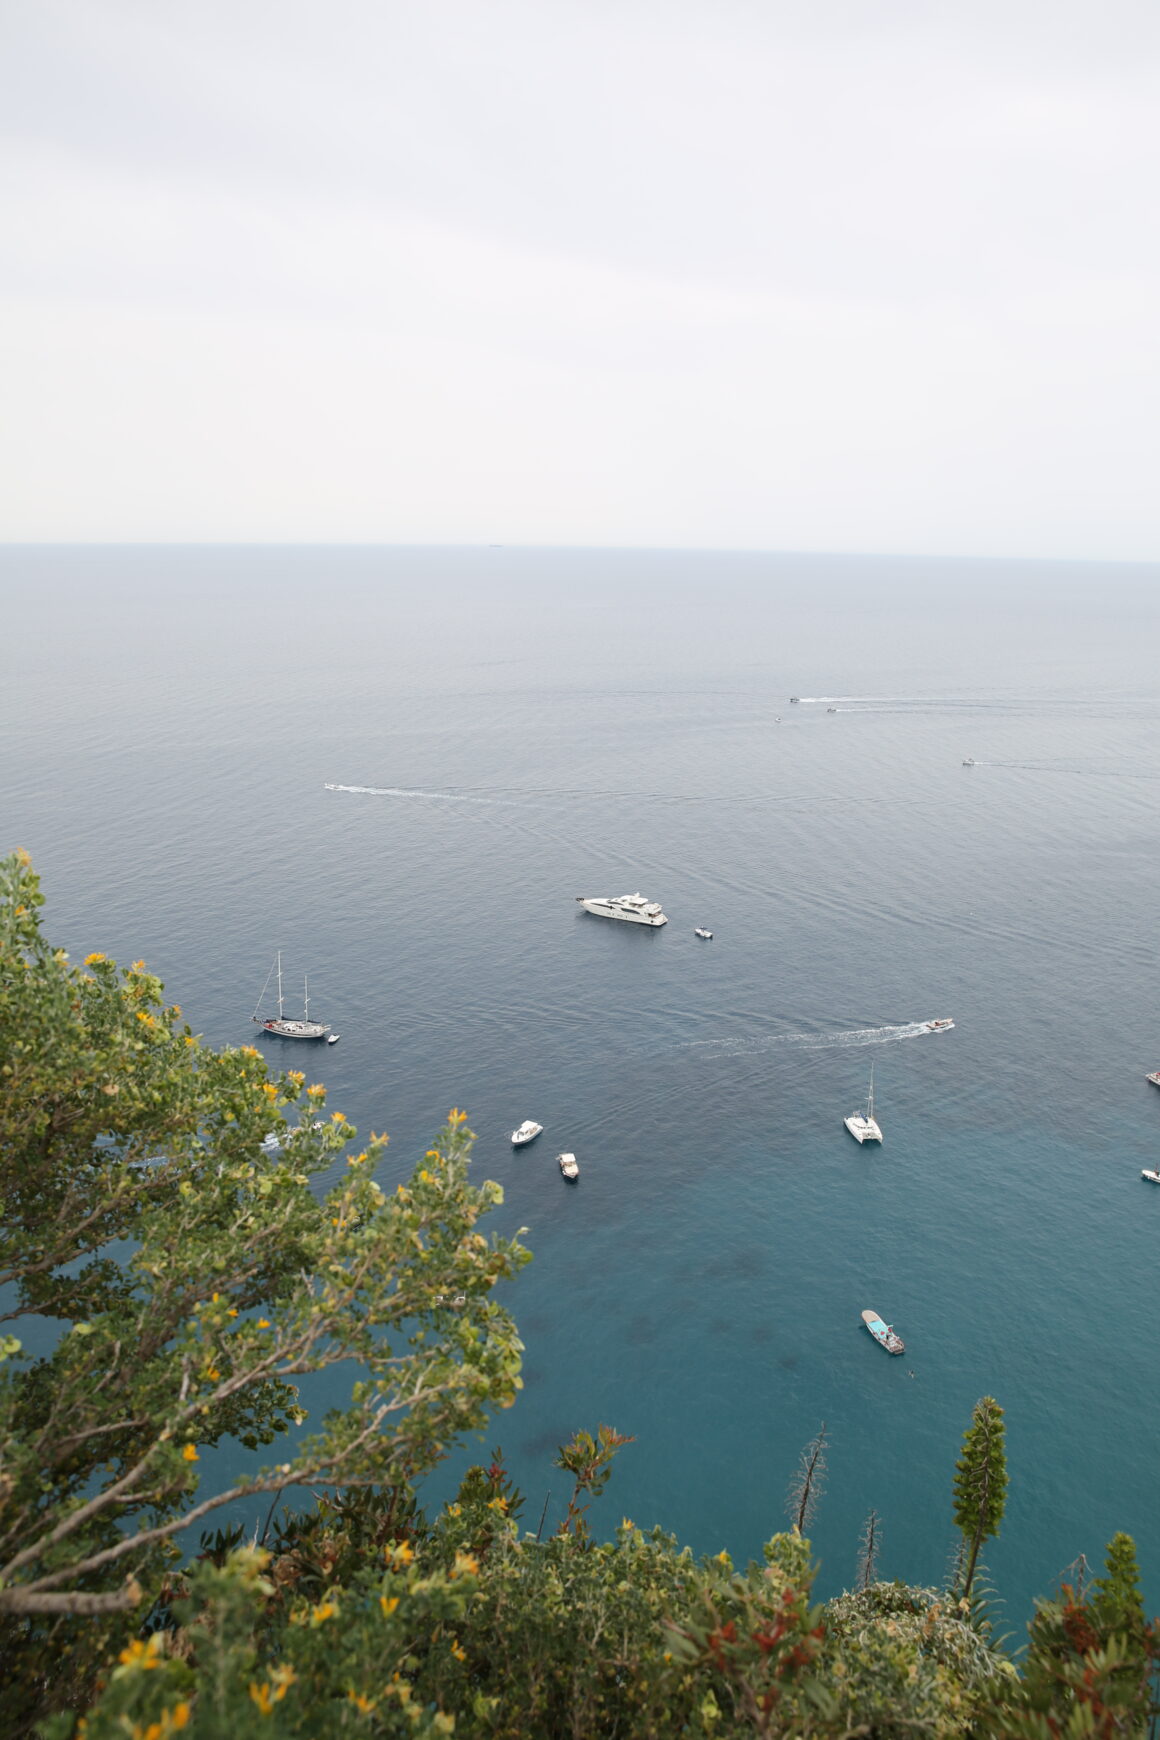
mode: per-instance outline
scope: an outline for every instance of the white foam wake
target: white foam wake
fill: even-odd
[[[928,1034],[930,1030],[925,1021],[897,1025],[842,1031],[835,1033],[796,1033],[743,1037],[725,1037],[684,1042],[681,1048],[697,1048],[717,1053],[742,1054],[758,1053],[783,1046],[822,1050],[884,1045]]]
[[[454,792],[436,791],[414,788],[377,788],[367,786],[326,782],[323,788],[329,791],[369,795],[416,799],[433,799],[442,801],[481,804],[501,803],[506,800],[476,797]]]

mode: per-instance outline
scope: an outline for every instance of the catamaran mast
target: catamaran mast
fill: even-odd
[[[283,1018],[283,994],[281,960],[281,954],[278,950],[277,959],[278,989],[278,1018],[280,1022]]]
[[[873,1073],[873,1063],[871,1069],[867,1116],[869,1121],[873,1121],[874,1115],[874,1096]]]

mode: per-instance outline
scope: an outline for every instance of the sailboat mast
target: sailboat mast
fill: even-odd
[[[283,994],[281,960],[281,955],[279,950],[277,957],[278,989],[278,1018],[280,1022],[283,1018]]]
[[[308,976],[304,974],[304,1018],[307,1022],[309,1018],[308,981]]]

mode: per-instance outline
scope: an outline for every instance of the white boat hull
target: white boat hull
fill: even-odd
[[[274,1019],[261,1023],[263,1031],[279,1037],[290,1039],[315,1040],[326,1038],[329,1032],[329,1025],[300,1020],[278,1020]]]
[[[543,1131],[543,1126],[529,1120],[523,1124],[511,1134],[511,1142],[514,1147],[520,1147],[528,1144],[536,1139]]]
[[[593,915],[653,927],[662,926],[668,922],[667,917],[656,903],[646,901],[639,894],[631,897],[577,897],[577,901],[585,910]]]
[[[861,1144],[870,1141],[883,1142],[882,1132],[876,1121],[861,1114],[854,1114],[843,1120],[847,1131]]]

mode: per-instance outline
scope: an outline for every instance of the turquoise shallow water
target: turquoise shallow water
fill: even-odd
[[[937,1580],[951,1544],[949,1489],[958,1442],[976,1396],[993,1392],[1008,1410],[1011,1504],[988,1563],[1014,1626],[1069,1561],[1125,1527],[1138,1538],[1152,1603],[1160,1605],[1160,1527],[1150,1489],[1156,1437],[1158,1192],[1138,1177],[1160,1157],[1160,1096],[1142,1077],[1160,1065],[1157,952],[1160,761],[1156,571],[1017,564],[515,551],[13,550],[1,551],[0,846],[27,845],[47,880],[49,934],[69,949],[146,957],[209,1040],[240,1043],[275,947],[343,1037],[315,1066],[355,1123],[392,1132],[387,1173],[405,1175],[452,1103],[469,1109],[480,1171],[505,1184],[504,1226],[528,1225],[536,1259],[509,1294],[527,1345],[526,1391],[495,1428],[538,1519],[558,1441],[599,1418],[637,1437],[620,1460],[603,1517],[662,1523],[699,1549],[751,1555],[778,1525],[798,1450],[825,1419],[832,1442],[828,1489],[812,1533],[827,1593],[852,1576],[859,1528],[871,1505],[883,1515],[885,1574]],[[573,896],[639,889],[663,902],[671,923],[652,933],[585,917]],[[840,1123],[863,1099],[872,1059],[885,1145],[859,1151]],[[891,1361],[858,1326],[867,1305],[899,1326],[909,1351]],[[527,1115],[548,1126],[537,1146],[513,1154],[506,1133]],[[564,1188],[553,1156],[567,1146],[581,1158],[580,1185]],[[946,1013],[956,1031],[922,1036],[914,1024]],[[379,788],[378,795],[326,791],[327,781]]]

